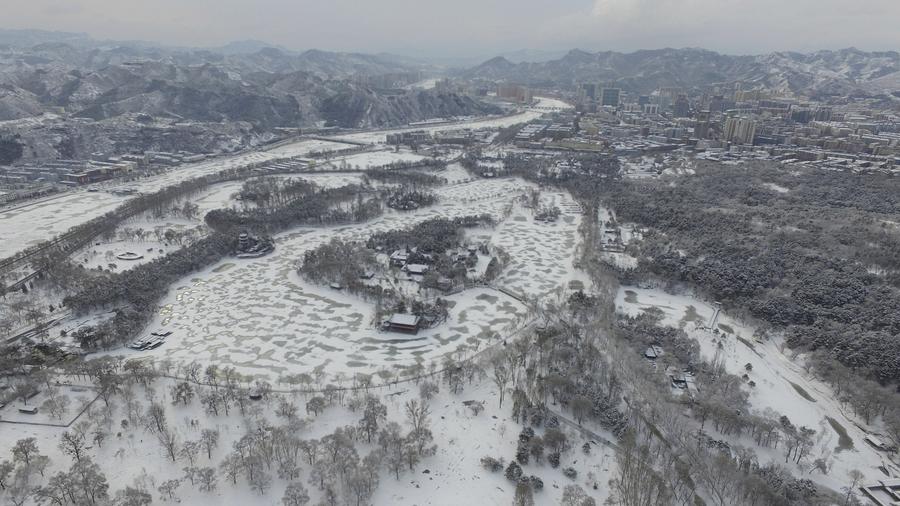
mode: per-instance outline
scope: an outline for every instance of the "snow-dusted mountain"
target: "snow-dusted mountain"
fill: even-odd
[[[86,47],[59,42],[43,42],[31,47],[0,46],[0,121],[25,118],[48,112],[102,120],[133,113],[143,113],[151,116],[200,121],[244,121],[260,127],[311,125],[321,121],[342,126],[384,126],[448,115],[467,115],[498,111],[466,96],[429,90],[383,90],[369,84],[369,76],[396,76],[417,79],[420,65],[387,55],[370,55],[309,50],[298,54],[267,46],[254,52],[225,54],[206,50],[177,50],[129,45],[108,47]]]
[[[741,81],[750,86],[758,85],[774,89],[808,95],[894,92],[900,89],[900,55],[896,52],[864,52],[853,48],[834,51],[820,51],[808,54],[785,52],[747,56],[732,56],[701,49],[667,49],[628,53],[606,52],[593,53],[575,49],[558,59],[542,62],[524,62],[516,64],[503,57],[494,58],[466,71],[461,75],[471,78],[499,79],[534,85],[572,87],[580,82],[591,81],[614,82],[638,92],[647,92],[662,86],[690,87]]]

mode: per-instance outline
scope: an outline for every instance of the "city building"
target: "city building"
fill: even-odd
[[[581,83],[579,86],[579,100],[582,102],[595,102],[598,100],[600,93],[599,94],[600,87],[595,83]]]
[[[698,139],[706,139],[709,137],[710,123],[710,111],[701,111],[697,116],[697,118],[694,129],[694,136]]]
[[[675,117],[684,118],[690,116],[690,102],[685,94],[679,94],[675,100],[673,104],[673,114]]]
[[[600,100],[600,105],[603,106],[618,107],[620,101],[621,89],[619,88],[605,87],[601,89]]]
[[[504,101],[526,104],[531,103],[533,99],[532,92],[528,87],[517,85],[503,83],[505,84],[499,84],[497,90],[497,98]]]
[[[737,144],[742,144],[753,145],[756,134],[757,124],[753,119],[746,117],[728,117],[726,120],[723,135],[725,141]]]

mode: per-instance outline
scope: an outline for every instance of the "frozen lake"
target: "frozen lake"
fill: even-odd
[[[170,290],[148,331],[163,327],[174,332],[163,347],[148,352],[121,351],[128,356],[150,356],[182,362],[199,361],[235,366],[242,373],[276,378],[281,375],[321,370],[331,375],[375,372],[384,368],[398,370],[416,363],[440,362],[446,353],[456,351],[460,345],[480,348],[521,325],[529,315],[523,303],[495,289],[474,289],[447,297],[451,305],[449,322],[412,336],[377,331],[373,322],[374,306],[352,295],[308,283],[296,274],[297,265],[305,252],[334,238],[361,242],[376,232],[408,227],[425,219],[487,213],[500,219],[509,208],[512,214],[494,229],[473,229],[469,238],[503,248],[512,260],[495,284],[520,295],[539,296],[570,285],[572,281],[584,282],[584,276],[572,267],[581,214],[564,214],[556,224],[535,223],[530,211],[512,203],[530,184],[518,179],[497,179],[452,185],[439,189],[440,204],[409,213],[390,212],[368,223],[326,228],[299,228],[276,237],[277,247],[273,254],[256,260],[228,259],[182,281]],[[567,194],[546,193],[541,196],[548,203],[572,200]]]

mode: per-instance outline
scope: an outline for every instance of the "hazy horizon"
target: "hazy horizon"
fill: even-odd
[[[589,51],[610,50],[628,52],[644,49],[698,47],[726,54],[757,54],[775,51],[810,51],[851,47],[869,51],[897,50],[900,46],[900,32],[893,26],[900,17],[900,2],[889,0],[865,0],[854,5],[834,0],[795,0],[788,4],[771,0],[561,0],[554,2],[496,0],[487,2],[424,3],[407,0],[384,0],[360,5],[352,0],[337,0],[327,4],[307,1],[267,0],[251,3],[238,0],[161,0],[150,5],[102,0],[76,0],[62,4],[54,0],[35,0],[6,13],[2,28],[47,30],[84,33],[98,40],[143,41],[169,46],[194,47],[219,47],[235,41],[255,40],[297,51],[312,49],[367,53],[385,52],[420,58],[475,59],[522,51],[552,53],[578,48]]]

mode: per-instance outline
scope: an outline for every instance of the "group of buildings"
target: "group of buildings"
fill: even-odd
[[[421,146],[435,144],[445,145],[468,146],[473,144],[490,142],[494,132],[490,129],[478,129],[461,128],[457,129],[442,130],[433,133],[423,130],[403,131],[386,135],[386,144],[398,146],[402,145],[411,146]]]
[[[141,171],[159,169],[186,163],[201,161],[211,155],[183,152],[172,152],[149,151],[139,154],[126,154],[86,160],[63,159],[30,161],[9,166],[0,166],[0,205],[6,204],[24,199],[48,195],[72,187],[91,185],[118,178],[126,178]],[[116,192],[129,195],[133,190],[119,188]]]
[[[661,88],[647,94],[632,93],[615,86],[596,83],[581,83],[574,94],[562,95],[577,104],[574,111],[530,123],[518,132],[514,140],[519,147],[587,151],[610,151],[623,155],[643,154],[685,148],[715,159],[770,158],[793,163],[819,164],[833,168],[858,168],[891,171],[900,164],[900,117],[873,99],[843,97],[824,102],[780,94],[760,89],[746,89],[740,84],[701,89]]]
[[[137,161],[127,155],[111,158],[103,161],[97,160],[52,160],[40,162],[32,162],[16,166],[0,167],[0,182],[9,185],[28,183],[56,183],[68,186],[75,186],[95,183],[132,173],[138,166]]]
[[[533,100],[533,95],[531,89],[525,86],[513,84],[502,83],[497,86],[496,96],[498,100],[520,104],[530,104]]]

